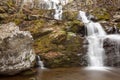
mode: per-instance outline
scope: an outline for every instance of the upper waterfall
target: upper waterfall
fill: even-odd
[[[94,22],[88,19],[88,17],[87,17],[85,12],[81,11],[79,11],[79,19],[83,21],[82,22],[86,25],[85,26],[87,29],[87,35],[90,36],[91,35],[102,36],[106,35],[106,33],[100,24],[96,22]]]

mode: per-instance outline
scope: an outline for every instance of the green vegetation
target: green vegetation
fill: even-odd
[[[93,10],[92,14],[96,17],[97,17],[98,20],[106,20],[104,21],[110,20],[111,17],[110,16],[109,11],[108,13],[106,9],[96,8],[97,9]]]

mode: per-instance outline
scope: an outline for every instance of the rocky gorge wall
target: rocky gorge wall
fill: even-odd
[[[20,27],[20,30],[29,31],[30,31],[34,39],[34,44],[33,46],[36,54],[41,56],[41,58],[43,61],[46,67],[54,68],[57,67],[62,67],[81,66],[86,66],[87,64],[87,58],[86,51],[88,43],[85,40],[85,29],[84,25],[81,21],[77,20],[78,11],[81,10],[83,10],[93,15],[95,17],[90,19],[94,20],[92,21],[97,21],[101,23],[106,31],[109,33],[113,33],[115,31],[111,32],[109,28],[113,28],[113,26],[117,26],[118,30],[119,28],[120,21],[119,18],[120,18],[119,13],[120,13],[119,6],[110,8],[110,6],[104,6],[102,0],[99,0],[102,2],[98,2],[98,0],[85,0],[85,2],[82,0],[76,0],[64,6],[63,11],[63,15],[62,20],[57,20],[53,19],[53,16],[54,10],[47,10],[35,8],[32,8],[32,9],[27,6],[24,6],[21,10],[20,7],[13,2],[13,0],[8,0],[4,1],[2,0],[0,4],[0,22],[1,24],[5,23],[4,24],[11,22],[13,22]],[[116,4],[117,6],[117,1]]]

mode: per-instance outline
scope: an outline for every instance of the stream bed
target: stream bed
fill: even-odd
[[[0,80],[120,80],[120,68],[110,68],[98,69],[92,68],[94,69],[87,68],[83,67],[85,68],[74,67],[72,68],[62,68],[50,69],[46,69],[42,70],[38,68],[34,70],[37,70],[37,73],[34,75],[24,76],[26,75],[22,76],[24,75],[7,76],[0,76]]]

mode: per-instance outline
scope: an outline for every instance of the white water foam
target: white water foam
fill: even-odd
[[[37,64],[41,69],[45,69],[43,62],[40,58],[40,56],[37,56]]]

